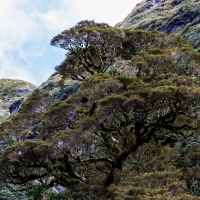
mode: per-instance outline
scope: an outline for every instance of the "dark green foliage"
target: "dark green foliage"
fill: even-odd
[[[43,196],[43,193],[45,188],[44,187],[46,186],[43,187],[39,185],[40,186],[36,186],[31,189],[30,189],[26,192],[26,196],[27,195],[29,199],[36,200],[41,200]]]
[[[82,80],[89,75],[97,73],[105,72],[109,66],[111,66],[116,60],[120,53],[121,43],[122,38],[119,30],[115,28],[111,28],[108,24],[102,23],[96,23],[93,21],[86,21],[88,20],[80,22],[75,26],[68,30],[63,31],[62,33],[54,37],[51,41],[51,45],[62,48],[67,50],[66,58],[56,69],[62,76],[70,78],[77,80]]]
[[[58,194],[54,193],[48,188],[47,187],[45,184],[43,184],[35,186],[30,189],[28,189],[25,193],[28,199],[31,200],[43,200],[45,198],[49,200],[69,200],[69,198],[63,194],[62,196],[62,194]]]
[[[195,139],[199,140],[199,129],[200,97],[199,79],[200,59],[199,54],[180,38],[165,35],[157,32],[133,31],[128,30],[123,32],[123,38],[117,33],[118,42],[113,34],[114,29],[105,24],[99,24],[92,21],[82,21],[72,28],[55,37],[52,41],[53,45],[61,47],[69,51],[66,58],[76,70],[78,77],[83,79],[78,88],[68,98],[61,101],[52,102],[48,93],[37,90],[27,100],[22,106],[18,113],[5,123],[0,126],[1,141],[6,142],[1,147],[2,152],[0,158],[0,180],[7,184],[11,183],[17,185],[24,189],[30,188],[27,193],[30,199],[137,199],[193,199],[193,194],[198,200],[199,166],[200,146],[192,144]],[[84,59],[94,58],[97,63],[95,49],[89,47],[85,49],[86,40],[85,33],[89,34],[91,44],[94,45],[95,41],[101,46],[106,39],[105,32],[108,38],[114,36],[114,46],[120,44],[121,58],[113,64],[107,66],[98,71],[94,62],[89,68],[81,66],[79,56],[74,53],[75,49],[87,55]],[[62,186],[65,190],[57,194],[50,192],[52,188]],[[71,74],[71,68],[68,72],[65,67],[65,72]],[[85,69],[88,75],[82,76]],[[107,51],[116,51],[106,47]],[[72,35],[76,44],[71,41]],[[81,43],[79,44],[77,38],[81,39]],[[105,36],[104,40],[97,40]],[[80,45],[78,50],[75,46]]]

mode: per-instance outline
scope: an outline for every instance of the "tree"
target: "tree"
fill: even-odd
[[[56,36],[51,40],[51,45],[65,49],[67,51],[66,58],[56,69],[63,76],[78,80],[82,80],[89,75],[97,73],[104,72],[115,62],[120,53],[122,38],[119,30],[111,27],[107,24],[103,23],[96,23],[93,21],[86,21],[88,20],[79,22],[76,26],[64,31]]]
[[[199,156],[199,146],[195,155],[191,149],[181,154],[177,147],[181,142],[185,144],[185,140],[191,140],[194,134],[198,139],[199,129],[200,94],[199,81],[199,55],[188,47],[183,40],[178,39],[155,32],[125,31],[123,40],[127,43],[122,48],[122,60],[109,67],[109,73],[101,73],[91,66],[92,73],[79,66],[80,60],[73,51],[84,52],[85,46],[81,49],[84,38],[78,43],[83,30],[88,30],[92,22],[82,23],[74,27],[76,38],[69,44],[66,40],[56,39],[58,47],[66,44],[66,50],[69,46],[72,51],[67,54],[73,62],[78,63],[76,67],[78,78],[83,79],[78,90],[66,100],[51,103],[48,95],[37,93],[41,101],[37,102],[35,98],[30,98],[13,119],[17,119],[13,127],[11,121],[0,126],[1,136],[9,141],[16,128],[16,123],[30,124],[22,117],[27,115],[28,111],[37,116],[40,125],[39,134],[35,137],[36,141],[30,140],[11,142],[9,147],[4,147],[0,159],[0,166],[2,170],[0,176],[4,182],[26,185],[31,184],[36,180],[50,187],[55,184],[70,188],[67,193],[77,198],[80,193],[94,198],[96,189],[108,192],[108,197],[117,186],[116,193],[123,190],[123,184],[127,186],[126,180],[131,184],[136,181],[130,190],[124,192],[123,197],[130,196],[136,199],[139,192],[147,199],[153,194],[158,196],[162,193],[164,198],[170,193],[170,198],[177,198],[188,186],[196,195],[198,188],[196,181],[200,178],[193,179],[195,171],[199,169],[197,156]],[[106,25],[93,23],[94,29],[107,29]],[[127,179],[126,174],[131,174],[135,179]],[[99,43],[99,37],[95,37],[93,43]],[[76,194],[72,193],[78,189],[84,187]],[[188,184],[193,184],[195,188],[189,187]],[[112,73],[112,69],[116,70],[116,73]],[[132,41],[130,47],[128,41]],[[128,56],[124,57],[123,52]],[[87,74],[83,75],[82,70]],[[188,147],[183,144],[183,148]],[[154,190],[152,194],[150,188]]]
[[[74,105],[76,101],[70,100],[74,106],[78,108],[76,120],[79,120],[75,124],[72,129],[59,133],[58,142],[64,142],[67,146],[68,152],[73,159],[80,163],[104,163],[101,169],[105,175],[107,171],[106,185],[112,183],[113,179],[113,173],[115,169],[122,170],[124,162],[131,153],[136,152],[140,146],[153,140],[158,141],[162,144],[167,144],[183,140],[191,133],[199,128],[197,114],[199,110],[198,105],[199,105],[200,91],[199,87],[194,85],[194,81],[190,78],[176,76],[171,74],[158,76],[156,80],[143,82],[136,79],[111,78],[105,75],[99,75],[93,76],[83,82],[83,89],[79,96],[81,102],[81,99],[87,99],[85,102]],[[69,140],[70,136],[75,139],[73,141]],[[97,104],[94,109],[94,104]]]
[[[46,92],[36,89],[22,105],[20,109],[17,114],[13,115],[12,116],[9,120],[4,123],[3,122],[0,126],[0,138],[4,147],[9,145],[9,146],[17,142],[22,141],[28,138],[37,138],[35,137],[39,134],[40,124],[42,119],[43,119],[45,111],[47,110],[50,105],[52,100],[51,99],[50,95]]]

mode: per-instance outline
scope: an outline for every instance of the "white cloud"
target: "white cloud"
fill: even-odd
[[[8,54],[9,53],[5,53],[0,55],[0,74],[1,78],[7,78],[18,79],[25,80],[29,82],[34,83],[36,82],[36,78],[35,80],[34,76],[30,75],[30,73],[25,70],[25,69],[20,66],[19,66],[18,62],[15,61],[18,59],[13,58],[12,55]]]
[[[136,1],[130,0],[122,0],[124,1],[118,0],[114,0],[116,1],[110,0],[84,0],[86,1],[79,0],[75,0],[73,5],[74,9],[79,17],[79,18],[84,19],[93,19],[100,22],[107,22],[112,26],[121,21],[131,12],[137,2],[139,2],[142,0],[134,0]],[[64,1],[67,2],[67,1],[68,0]]]
[[[105,0],[61,0],[59,1],[62,6],[58,9],[56,8],[46,13],[41,14],[40,18],[47,22],[48,27],[54,27],[55,29],[59,29],[68,28],[74,25],[78,22],[85,19],[98,21],[99,22],[106,22],[113,26],[118,22],[123,21],[123,20],[132,10],[137,3],[141,2],[141,0]]]

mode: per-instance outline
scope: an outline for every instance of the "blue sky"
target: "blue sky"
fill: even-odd
[[[1,0],[0,5],[0,78],[4,78],[19,79],[27,81],[36,85],[39,85],[46,80],[54,71],[55,66],[61,63],[64,59],[65,50],[50,46],[50,40],[56,35],[64,30],[68,29],[73,26],[78,22],[86,19],[91,20],[95,20],[95,22],[105,22],[112,26],[121,21],[130,13],[137,3],[139,3],[143,0]]]

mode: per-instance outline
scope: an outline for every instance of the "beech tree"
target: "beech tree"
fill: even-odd
[[[66,58],[56,69],[63,76],[78,80],[83,80],[87,75],[91,75],[96,73],[105,72],[116,60],[120,53],[122,38],[119,30],[111,27],[107,24],[103,23],[96,23],[93,21],[89,21],[85,20],[80,22],[75,26],[69,29],[64,31],[56,36],[51,40],[51,45],[65,49],[67,51]]]
[[[2,178],[7,178],[14,183],[25,184],[30,183],[36,179],[42,182],[43,179],[52,180],[46,183],[50,186],[55,183],[65,186],[69,186],[75,184],[93,181],[103,183],[108,186],[114,181],[116,170],[123,171],[127,158],[139,149],[143,145],[152,141],[164,145],[184,140],[199,129],[199,118],[198,116],[200,100],[200,90],[193,79],[188,77],[182,77],[172,74],[161,75],[152,80],[150,79],[142,80],[129,77],[114,77],[104,74],[97,74],[85,79],[82,84],[82,91],[63,102],[60,108],[57,102],[46,114],[43,120],[43,129],[46,132],[41,132],[39,138],[43,138],[44,142],[24,141],[5,149],[1,157]],[[74,112],[71,122],[67,120],[70,116]],[[58,120],[60,129],[56,129]],[[60,121],[61,117],[66,120]],[[7,167],[3,167],[5,162]],[[55,111],[57,106],[57,114]],[[60,116],[59,120],[56,116]]]
[[[63,143],[63,148],[67,148],[69,155],[80,164],[91,163],[97,165],[104,163],[100,168],[105,176],[106,172],[108,177],[105,177],[105,184],[109,185],[113,180],[113,174],[115,169],[122,170],[124,162],[131,153],[136,152],[140,146],[153,140],[158,141],[164,145],[184,140],[194,131],[199,129],[198,109],[200,94],[200,88],[196,86],[191,78],[181,77],[172,74],[168,74],[164,76],[159,76],[156,80],[144,82],[132,79],[114,78],[98,75],[84,81],[83,86],[88,86],[79,94],[80,100],[85,99],[84,103],[78,104],[77,117],[78,122],[74,122],[73,128],[66,131],[61,131],[58,137],[58,143]],[[71,136],[74,140],[70,140]]]

